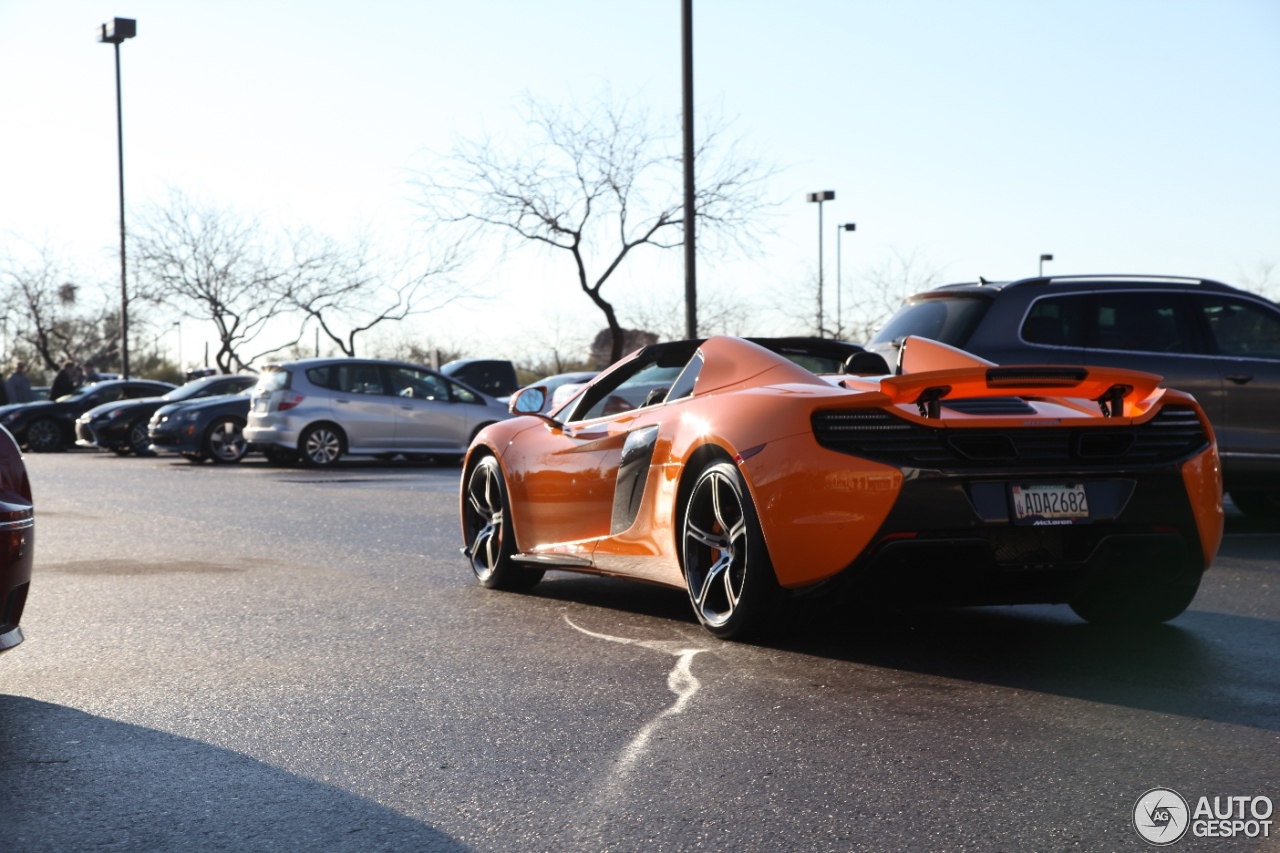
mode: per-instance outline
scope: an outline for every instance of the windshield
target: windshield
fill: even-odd
[[[186,400],[198,395],[209,384],[201,382],[193,382],[173,390],[163,395],[161,399],[168,401],[177,401]]]
[[[992,302],[988,299],[977,297],[947,297],[943,298],[925,298],[907,303],[887,321],[871,340],[872,344],[894,342],[911,335],[927,338],[953,346],[963,346]]]

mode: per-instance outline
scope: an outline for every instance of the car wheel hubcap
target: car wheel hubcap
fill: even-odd
[[[687,583],[696,608],[707,623],[714,626],[721,626],[731,617],[741,598],[745,579],[748,553],[746,537],[747,527],[741,499],[734,484],[721,472],[712,472],[698,483],[692,496],[684,526],[684,549]]]
[[[305,447],[306,454],[314,463],[323,465],[332,463],[337,459],[341,451],[341,444],[336,434],[328,430],[316,430],[308,435]]]
[[[496,568],[503,544],[504,520],[501,491],[503,487],[492,468],[486,464],[475,469],[469,480],[467,490],[467,505],[468,531],[472,537],[467,552],[473,571],[480,580],[486,580]]]
[[[232,421],[215,426],[210,436],[210,446],[211,452],[221,459],[231,461],[241,458],[245,451],[245,443],[240,426]]]

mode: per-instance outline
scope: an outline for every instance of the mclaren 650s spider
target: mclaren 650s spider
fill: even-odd
[[[871,353],[855,352],[837,372],[817,376],[803,362],[737,337],[649,345],[614,365],[554,412],[541,413],[544,392],[528,387],[511,400],[512,417],[479,432],[465,457],[460,502],[465,557],[485,588],[530,589],[551,568],[618,576],[686,589],[698,620],[718,638],[741,638],[769,630],[793,597],[811,597],[835,607],[1065,603],[1091,623],[1151,623],[1171,619],[1188,608],[1224,530],[1220,465],[1211,424],[1192,396],[1160,386],[1160,376],[1129,370],[1064,366],[999,366],[926,338],[907,338],[894,371]]]

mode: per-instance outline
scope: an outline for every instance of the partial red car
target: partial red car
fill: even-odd
[[[735,639],[769,631],[793,596],[809,596],[860,605],[1068,603],[1084,620],[1105,623],[1152,623],[1174,618],[1189,605],[1219,545],[1223,527],[1221,468],[1211,425],[1192,396],[1160,386],[1159,376],[1128,370],[1057,365],[1000,366],[923,337],[904,341],[895,373],[873,353],[854,352],[837,375],[818,375],[801,367],[803,359],[734,337],[647,346],[608,369],[561,409],[543,415],[544,390],[527,387],[510,400],[514,417],[480,431],[464,464],[460,508],[465,553],[478,582],[490,588],[530,589],[549,567],[613,575],[686,589],[696,616],[713,635]]]
[[[0,549],[0,652],[7,651],[24,641],[20,623],[27,597],[31,574],[34,545],[34,520],[31,488],[20,450],[12,435],[0,426]]]

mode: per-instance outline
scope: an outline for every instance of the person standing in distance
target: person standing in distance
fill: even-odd
[[[5,383],[7,389],[9,402],[14,404],[31,402],[33,400],[30,380],[26,374],[26,366],[24,361],[19,360],[15,364],[13,371]]]
[[[54,378],[49,394],[49,400],[56,400],[61,397],[72,393],[76,387],[75,375],[76,363],[72,359],[67,359]]]

